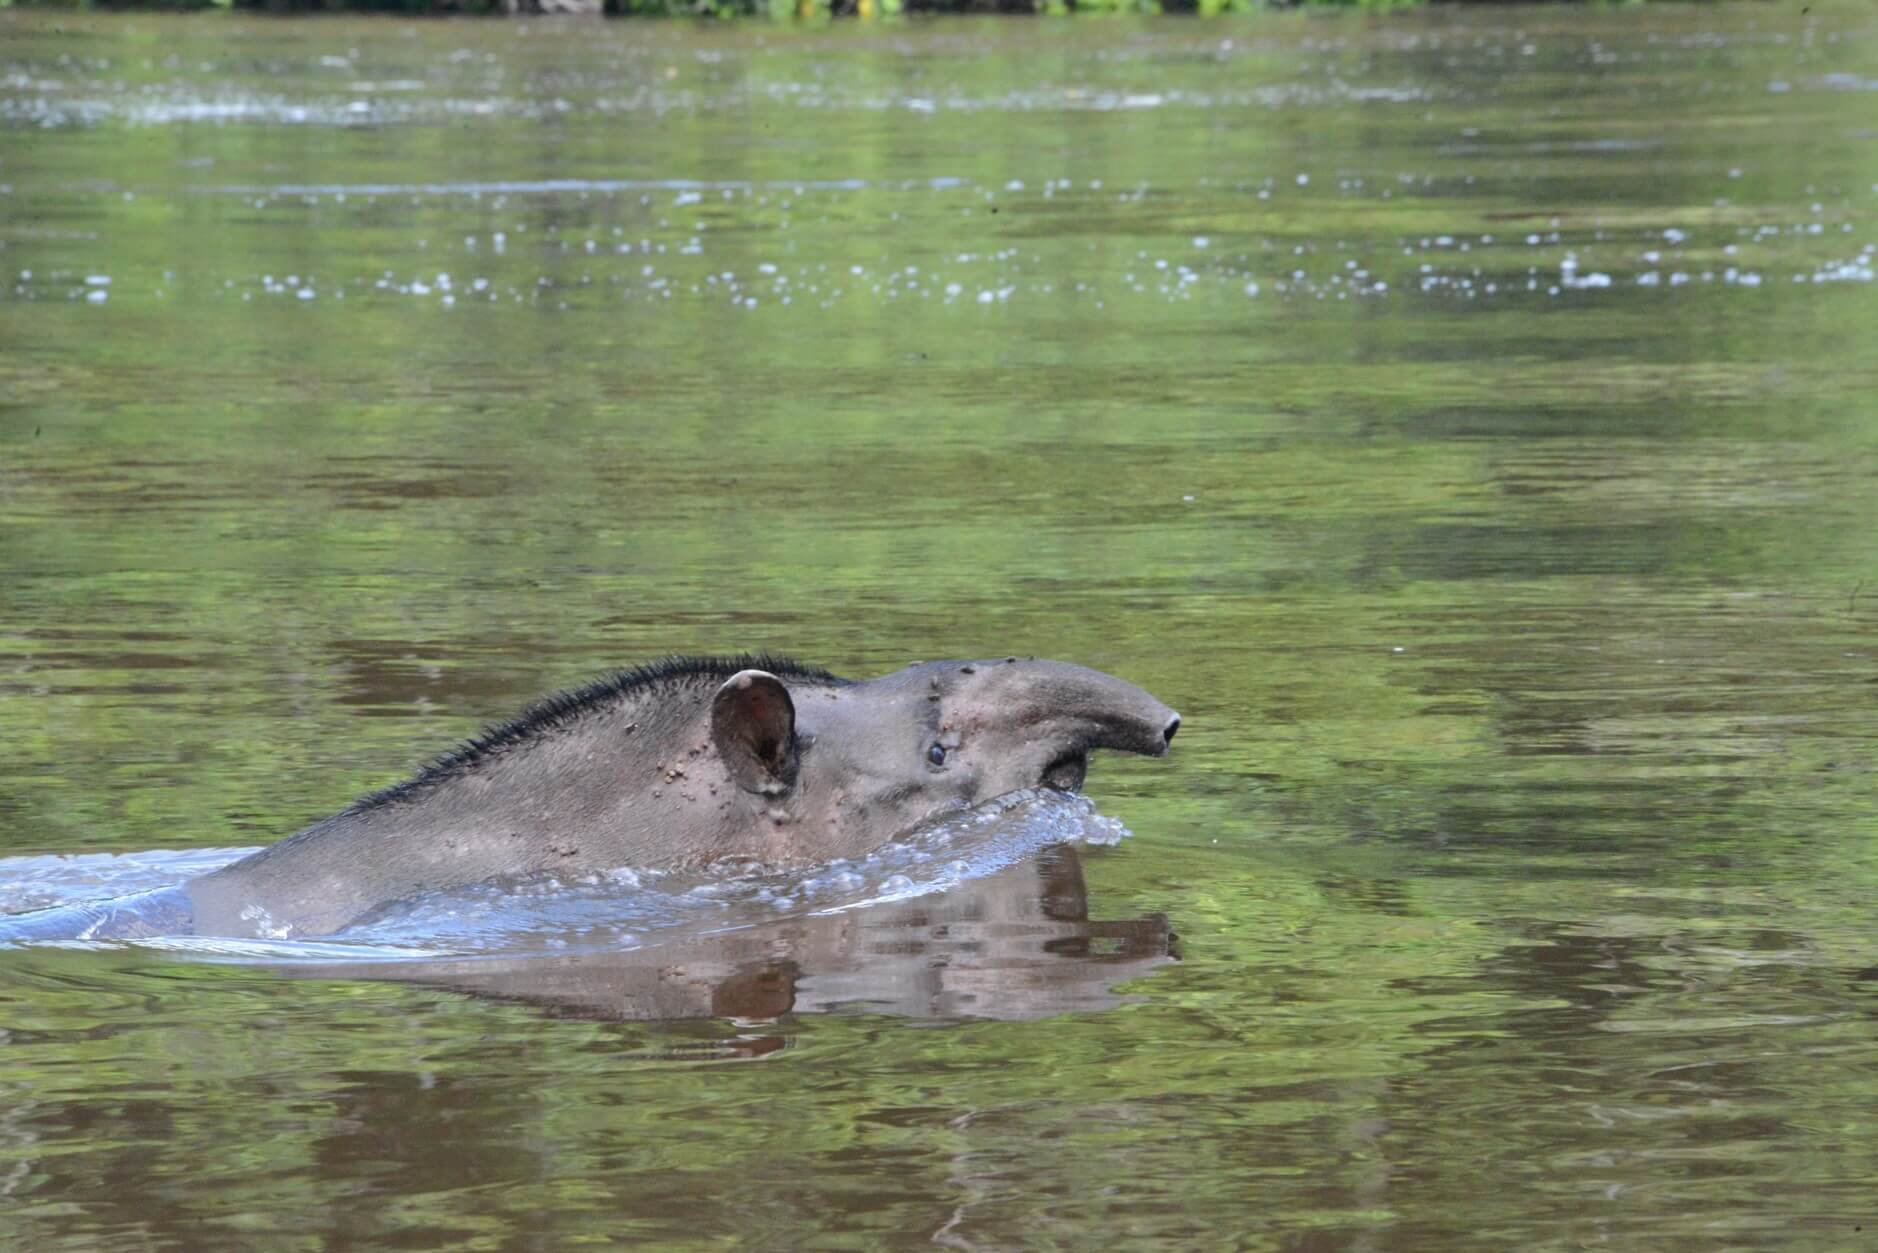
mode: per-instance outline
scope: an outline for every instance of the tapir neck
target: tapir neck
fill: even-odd
[[[787,816],[775,801],[742,791],[730,781],[708,737],[708,711],[702,698],[675,703],[668,698],[651,718],[630,706],[606,710],[480,762],[473,769],[353,807],[188,886],[200,931],[223,934],[324,935],[356,921],[378,904],[491,879],[639,866],[676,866],[706,862],[723,853],[726,833],[776,825],[770,813]]]

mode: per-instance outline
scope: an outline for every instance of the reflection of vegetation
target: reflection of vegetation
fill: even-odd
[[[835,17],[873,18],[916,13],[989,14],[1194,14],[1209,16],[1277,7],[1337,7],[1382,9],[1402,7],[1422,0],[0,0],[0,9],[13,4],[106,9],[196,9],[229,8],[279,12],[376,12],[406,14],[518,14],[604,12],[607,16],[820,18]]]
[[[1025,44],[1034,24],[874,38],[857,31],[475,23],[110,22],[7,15],[5,56],[92,94],[212,87],[238,99],[343,97],[359,81],[421,102],[501,97],[515,108],[365,125],[105,123],[3,133],[7,291],[0,332],[0,844],[9,852],[261,843],[331,809],[546,688],[670,649],[778,648],[857,674],[932,655],[1038,652],[1080,659],[1147,685],[1188,717],[1169,763],[1097,762],[1090,791],[1142,834],[1087,867],[1107,918],[1167,912],[1185,959],[1136,986],[1145,1003],[1101,1015],[920,1030],[861,1011],[771,1025],[790,1047],[757,1066],[687,1065],[742,1027],[600,1024],[407,987],[283,982],[254,970],[60,951],[0,962],[0,1246],[551,1247],[639,1238],[659,1246],[870,1247],[936,1232],[984,1247],[1685,1247],[1855,1244],[1877,1172],[1870,1018],[1878,549],[1872,545],[1878,414],[1871,287],[1792,283],[1844,217],[1857,250],[1872,221],[1869,91],[1805,89],[1812,74],[1875,79],[1869,40],[1802,38],[1797,8],[1439,14],[1451,27],[1270,22],[1221,61],[1218,34],[1100,22]],[[1764,268],[1769,285],[1444,301],[1415,290],[1424,236],[1501,237],[1466,262],[1500,278],[1594,245],[1628,266],[1675,228],[1690,262]],[[873,293],[737,312],[689,289],[764,264],[990,272],[956,258],[1008,253],[1056,289],[981,308]],[[1195,235],[1263,264],[1266,292],[1135,293],[1114,280],[1141,256],[1195,263]],[[1353,260],[1388,278],[1389,300],[1279,299],[1269,277]],[[470,192],[474,184],[560,177],[752,185],[752,196],[679,204],[675,190]],[[1405,98],[1220,103],[1230,90],[1336,79]],[[1209,105],[1079,113],[1068,93],[1180,90]],[[379,290],[383,273],[496,283],[501,303]],[[1531,209],[1566,241],[1508,242],[1506,220]],[[980,109],[924,114],[882,105],[945,90]],[[679,293],[656,304],[625,284],[650,263]],[[776,105],[819,83],[868,108]],[[266,276],[313,276],[318,301],[263,291]],[[349,198],[268,193],[283,180],[354,188]],[[114,278],[106,304],[69,298],[91,273]],[[454,192],[365,195],[361,184],[456,186]]]
[[[260,841],[395,776],[417,756],[551,686],[666,650],[774,647],[857,674],[933,653],[1053,652],[1105,665],[1185,703],[1206,690],[1258,733],[1219,740],[1233,770],[1356,792],[1420,820],[1462,782],[1651,766],[1650,745],[1680,743],[1715,772],[1831,753],[1776,720],[1793,693],[1734,687],[1695,715],[1635,694],[1572,708],[1534,754],[1536,692],[1609,662],[1626,617],[1669,623],[1747,670],[1776,669],[1796,633],[1817,640],[1823,666],[1878,604],[1862,477],[1876,454],[1865,293],[1811,289],[1505,305],[1487,315],[1415,299],[1403,237],[1490,234],[1534,178],[1573,189],[1566,222],[1613,222],[1640,241],[1699,222],[1703,261],[1756,219],[1713,221],[1718,159],[1745,161],[1744,206],[1810,183],[1809,155],[1761,117],[1755,146],[1718,148],[1704,61],[1637,76],[1667,95],[1652,124],[1671,141],[1646,180],[1610,175],[1607,154],[1570,155],[1573,136],[1604,134],[1607,113],[1559,119],[1523,77],[1512,82],[1567,156],[1522,157],[1516,173],[1459,153],[1468,194],[1351,195],[1272,203],[1208,177],[1221,161],[1253,171],[1306,167],[1321,146],[1378,182],[1408,188],[1416,126],[1495,125],[1474,101],[1280,110],[1311,125],[1196,133],[1185,113],[1100,117],[1047,110],[919,118],[920,145],[875,116],[817,115],[824,143],[750,142],[745,112],[685,107],[629,138],[598,109],[551,121],[492,113],[459,126],[101,126],[35,145],[10,194],[7,265],[41,275],[115,274],[109,304],[62,300],[71,277],[0,307],[0,492],[12,610],[0,652],[19,672],[0,691],[11,751],[0,784],[8,838],[20,850]],[[1032,52],[825,55],[815,46],[557,41],[514,42],[500,25],[425,26],[381,49],[344,24],[231,23],[125,32],[114,71],[151,96],[170,85],[159,43],[249,95],[438,75],[437,96],[467,95],[485,65],[515,99],[708,72],[726,94],[828,78],[867,97],[913,82],[995,100],[1025,78]],[[788,257],[796,267],[934,267],[1004,251],[1062,290],[989,311],[870,295],[732,315],[700,295],[656,304],[615,294],[651,260],[679,288]],[[1077,278],[1122,273],[1138,255],[1189,257],[1198,231],[1269,268],[1359,256],[1391,279],[1390,301],[1247,300],[1237,294],[1068,300]],[[624,151],[650,170],[759,187],[858,177],[864,188],[689,203],[653,193],[249,198],[212,188],[281,178],[335,185],[618,173]],[[1292,77],[1299,63],[1281,41],[1240,65],[1144,54],[1065,63],[1060,80],[1118,92]],[[447,307],[373,286],[445,270],[494,283],[504,300]],[[1809,134],[1863,123],[1859,92],[1782,97]],[[1001,218],[966,214],[981,193],[899,190],[940,173],[981,189],[1030,180]],[[1068,136],[1077,195],[1040,199],[1038,161]],[[53,66],[65,42],[18,18],[13,56]],[[345,298],[300,302],[257,290],[261,276],[295,274]],[[1806,697],[1815,718],[1860,682],[1854,658]],[[1402,59],[1387,74],[1413,88],[1449,73],[1446,60]],[[101,170],[137,195],[71,198]],[[1472,253],[1505,274],[1537,249]],[[1537,648],[1568,677],[1528,673],[1520,651]],[[630,257],[588,252],[584,240],[633,241]],[[1134,772],[1114,762],[1095,781],[1129,791]],[[1148,180],[1182,195],[1115,196]],[[1766,783],[1813,791],[1806,771]]]

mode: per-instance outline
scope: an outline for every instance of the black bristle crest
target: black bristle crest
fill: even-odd
[[[346,812],[357,812],[409,798],[430,787],[465,774],[478,763],[513,746],[547,735],[572,723],[582,714],[656,685],[695,679],[725,679],[745,669],[765,670],[782,678],[824,685],[843,685],[850,682],[821,668],[764,652],[731,656],[671,655],[636,667],[614,671],[577,688],[558,692],[539,700],[511,719],[493,724],[424,765],[411,778],[358,799]]]

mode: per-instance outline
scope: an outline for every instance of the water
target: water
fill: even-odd
[[[314,942],[293,936],[291,927],[257,940],[192,934],[190,903],[175,890],[188,880],[236,862],[255,848],[0,858],[0,919],[10,915],[35,925],[17,935],[0,928],[0,946],[56,942],[68,947],[148,947],[220,957],[280,961],[440,957],[578,950],[602,953],[656,946],[662,953],[693,935],[758,927],[778,920],[846,913],[953,891],[978,891],[978,880],[1045,855],[1063,859],[1067,844],[1109,847],[1131,834],[1123,823],[1097,812],[1086,796],[1027,788],[933,820],[866,853],[802,868],[730,860],[685,873],[622,866],[598,873],[518,877],[392,901],[331,936]],[[135,931],[97,927],[121,914],[140,923]],[[74,910],[87,910],[82,928],[69,925]]]
[[[1872,742],[1878,730],[1874,252],[1878,252],[1878,28],[1859,6],[1471,11],[1223,22],[921,23],[821,28],[0,15],[0,844],[8,909],[173,876],[319,818],[546,690],[664,652],[774,649],[860,677],[922,658],[1033,653],[1095,665],[1147,687],[1186,719],[1169,760],[1096,759],[1088,793],[1137,834],[1111,849],[1053,845],[1021,821],[943,883],[878,862],[811,902],[801,881],[564,887],[421,903],[339,950],[223,953],[145,945],[0,953],[0,1241],[12,1247],[558,1247],[586,1240],[811,1247],[1151,1244],[1273,1248],[1856,1248],[1878,1227]]]

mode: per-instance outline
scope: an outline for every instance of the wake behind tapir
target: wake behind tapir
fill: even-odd
[[[434,760],[411,777],[224,868],[142,898],[0,918],[0,941],[180,934],[285,938],[331,934],[411,897],[493,880],[635,868],[693,868],[733,859],[788,865],[859,856],[946,813],[1027,788],[1080,789],[1094,749],[1164,756],[1180,724],[1179,715],[1146,692],[1118,678],[1077,665],[1040,659],[926,662],[862,682],[778,657],[669,657],[546,699]]]

